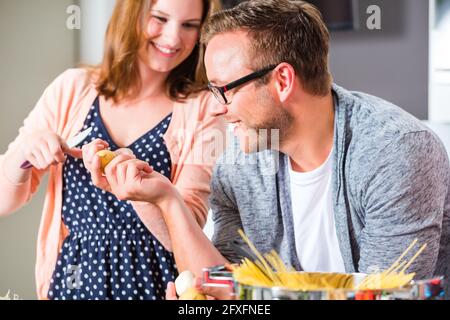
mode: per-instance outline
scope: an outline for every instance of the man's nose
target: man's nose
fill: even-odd
[[[210,115],[215,117],[227,114],[228,112],[228,107],[225,105],[219,103],[219,102],[216,101],[210,105],[209,110]]]

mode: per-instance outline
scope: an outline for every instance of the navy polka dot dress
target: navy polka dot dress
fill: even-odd
[[[83,165],[83,161],[68,156],[63,171],[63,193],[62,218],[70,233],[63,243],[53,276],[48,294],[50,300],[164,300],[167,283],[174,280],[177,275],[173,254],[167,251],[163,247],[141,222],[129,201],[120,201],[113,195],[97,188],[92,184],[89,173]],[[148,162],[157,171],[170,179],[171,165],[170,156],[162,137],[166,131],[171,120],[170,114],[151,130],[128,147],[133,151],[137,158]],[[110,137],[101,119],[99,109],[99,100],[97,97],[86,119],[83,130],[92,126],[93,130],[83,144],[86,144],[97,138],[107,141],[113,151],[119,148]]]

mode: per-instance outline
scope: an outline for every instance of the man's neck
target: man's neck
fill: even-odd
[[[334,102],[332,92],[324,97],[308,96],[310,95],[303,96],[300,103],[291,110],[294,117],[294,122],[281,145],[280,151],[284,153],[290,157],[293,170],[299,172],[309,172],[321,166],[328,158],[333,147],[334,133],[334,120],[335,116],[334,109]]]

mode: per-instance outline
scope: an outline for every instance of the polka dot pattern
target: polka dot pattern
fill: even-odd
[[[48,294],[49,299],[59,300],[163,300],[167,283],[174,280],[177,275],[173,254],[167,251],[142,223],[129,201],[120,201],[114,195],[96,188],[92,184],[89,173],[83,165],[83,161],[68,156],[63,171],[63,195],[62,218],[69,231],[69,236],[65,239],[58,258]],[[146,161],[157,171],[170,179],[171,164],[170,157],[163,138],[171,120],[170,114],[151,130],[137,140],[129,147],[139,159]],[[90,126],[94,129],[83,144],[87,144],[97,138],[103,139],[109,143],[111,151],[119,148],[110,137],[101,119],[99,109],[99,101],[97,97],[86,119],[83,130]]]

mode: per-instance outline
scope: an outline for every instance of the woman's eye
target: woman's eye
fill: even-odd
[[[167,18],[166,18],[159,16],[153,16],[153,18],[157,20],[162,23],[163,23],[167,22]]]

